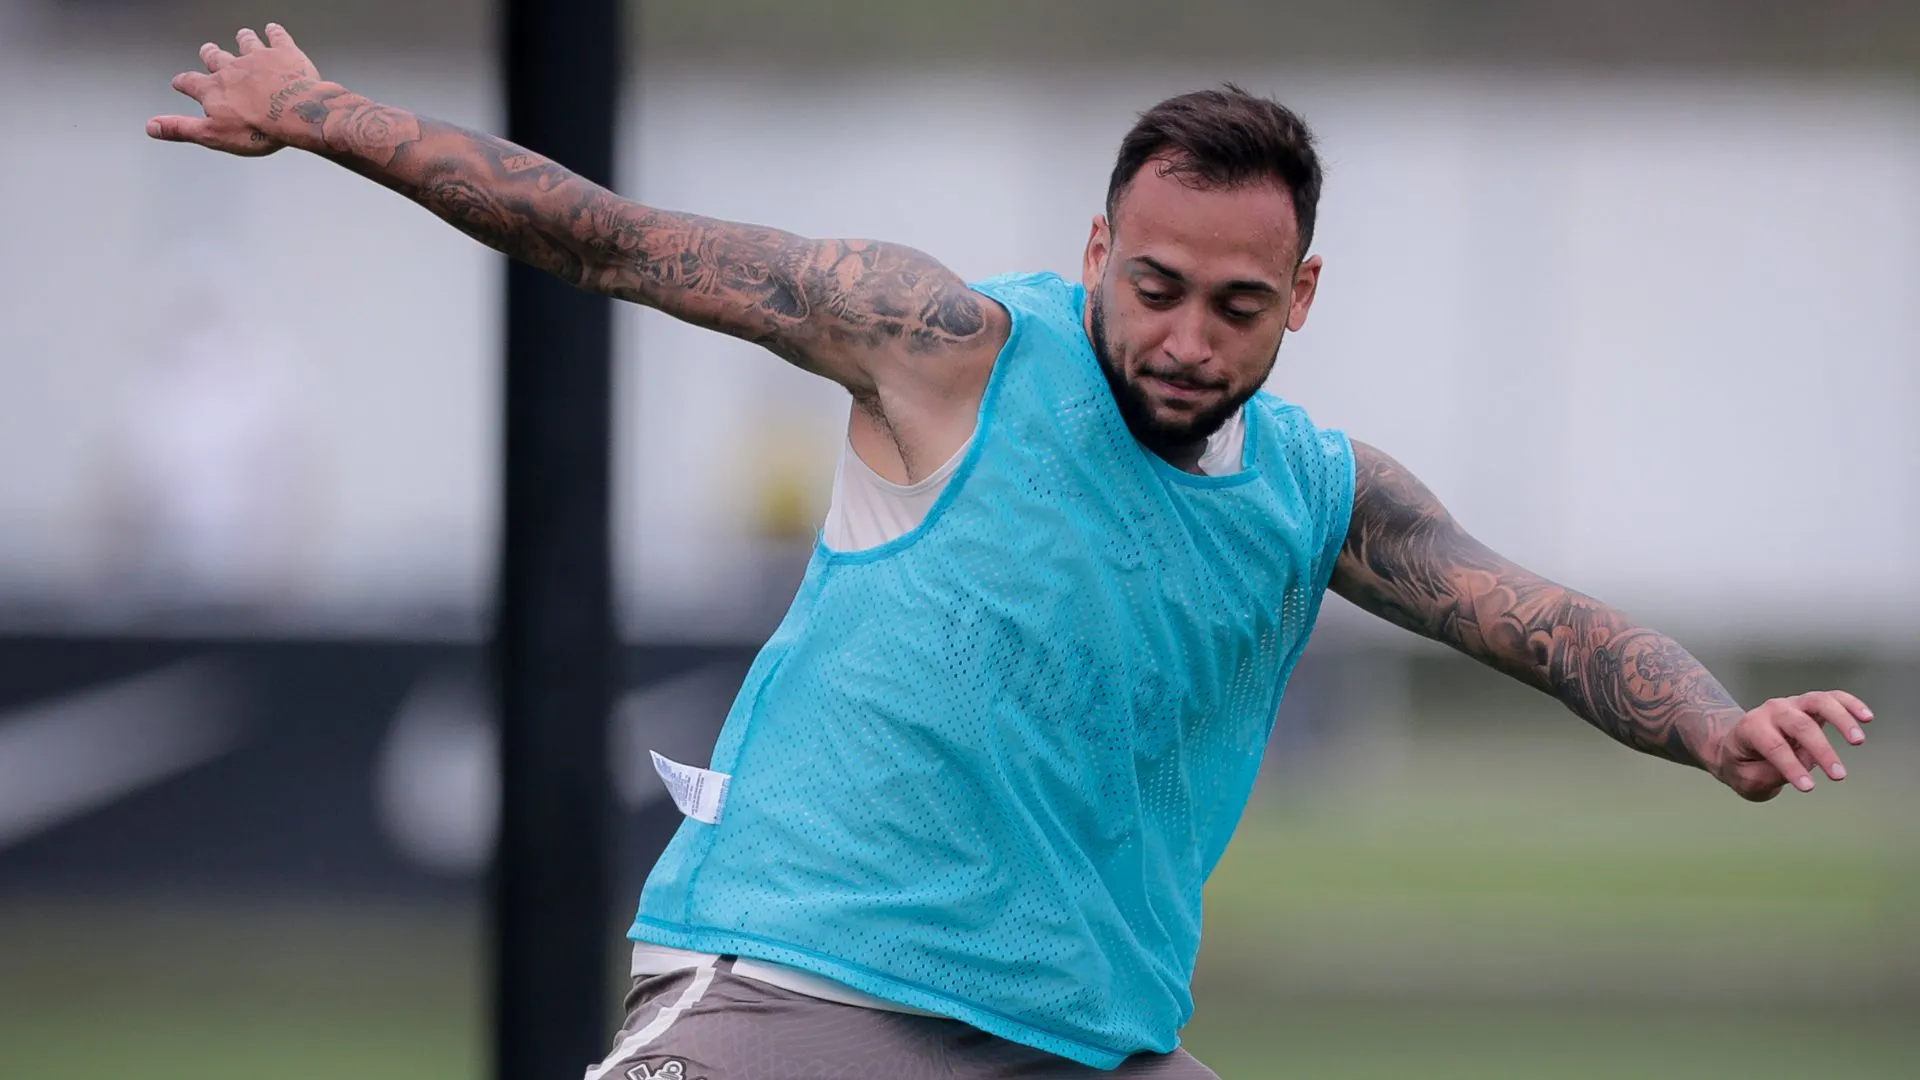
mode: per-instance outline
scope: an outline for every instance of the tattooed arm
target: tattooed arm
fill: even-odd
[[[936,383],[946,374],[981,382],[978,365],[914,365],[917,356],[965,354],[989,363],[1007,334],[1006,316],[929,256],[899,245],[857,240],[812,240],[776,230],[654,209],[627,201],[555,163],[505,141],[378,104],[320,79],[313,64],[278,25],[268,25],[266,43],[250,30],[240,32],[237,57],[208,43],[200,52],[207,71],[181,74],[173,86],[202,104],[206,117],[156,117],[147,130],[155,138],[191,142],[239,154],[257,156],[291,145],[333,160],[410,198],[484,244],[590,290],[648,305],[692,323],[761,344],[795,364],[839,381],[859,396],[874,398],[892,372],[914,373]]]
[[[1587,722],[1631,748],[1704,769],[1750,800],[1770,799],[1787,783],[1811,791],[1811,770],[1818,764],[1836,781],[1846,775],[1819,724],[1831,723],[1855,744],[1864,738],[1858,726],[1872,717],[1860,700],[1843,692],[1819,692],[1774,701],[1748,712],[1679,644],[1604,603],[1544,579],[1495,553],[1466,533],[1423,484],[1389,456],[1355,441],[1356,481],[1352,521],[1333,575],[1331,589],[1365,610],[1458,650],[1555,697]]]

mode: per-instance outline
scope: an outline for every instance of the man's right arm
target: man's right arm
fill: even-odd
[[[859,240],[812,240],[784,231],[656,209],[627,200],[553,162],[501,139],[377,104],[330,84],[315,83],[293,97],[286,112],[299,120],[288,142],[336,161],[411,198],[475,239],[583,288],[651,306],[689,322],[761,344],[794,363],[860,390],[872,382],[875,355],[936,353],[969,342],[987,330],[986,304],[952,273],[928,256],[901,245]]]
[[[876,395],[885,369],[905,366],[935,385],[943,380],[939,365],[916,365],[915,359],[965,351],[989,360],[1007,334],[1006,315],[932,258],[906,246],[863,240],[812,240],[782,231],[655,209],[627,200],[547,159],[504,140],[381,105],[323,80],[282,29],[268,27],[269,46],[243,31],[238,56],[207,46],[201,54],[209,72],[180,75],[173,85],[202,104],[207,118],[159,117],[148,129],[156,136],[246,154],[293,146],[333,160],[410,198],[484,244],[590,290],[651,306],[689,322],[761,344],[797,365],[840,382],[859,396]]]

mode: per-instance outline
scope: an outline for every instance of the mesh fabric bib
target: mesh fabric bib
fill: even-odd
[[[1354,466],[1346,438],[1314,427],[1300,410],[1263,394],[1248,404],[1244,471],[1214,478],[1181,473],[1130,436],[1081,325],[1084,290],[1052,274],[999,277],[975,287],[1012,312],[1012,331],[988,382],[973,446],[920,527],[884,546],[848,555],[818,547],[793,606],[752,667],[715,747],[711,768],[733,776],[718,824],[685,821],[649,878],[631,934],[638,941],[786,963],[1101,1069],[1138,1051],[1170,1052],[1193,1009],[1189,985],[1200,940],[1201,890],[1243,812],[1285,681],[1309,634],[1349,519]]]

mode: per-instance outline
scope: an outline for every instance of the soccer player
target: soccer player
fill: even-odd
[[[1202,888],[1243,812],[1281,692],[1328,591],[1553,695],[1583,719],[1628,747],[1700,769],[1752,801],[1846,775],[1822,724],[1858,744],[1870,711],[1847,692],[1813,692],[1744,709],[1680,645],[1607,605],[1530,573],[1472,539],[1419,481],[1383,452],[1311,423],[1301,409],[1261,392],[1285,332],[1304,326],[1323,264],[1309,253],[1321,176],[1308,128],[1286,108],[1230,87],[1178,96],[1150,108],[1124,137],[1078,283],[1044,273],[967,284],[925,253],[878,241],[817,239],[637,205],[510,143],[371,101],[324,79],[283,29],[270,24],[173,81],[205,114],[152,119],[149,135],[248,156],[294,147],[326,157],[419,203],[479,241],[582,286],[752,341],[851,392],[848,442],[822,538],[791,610],[750,671],[705,770],[660,763],[689,816],[651,874],[633,926],[634,978],[625,1026],[590,1078],[744,1080],[784,1077],[1213,1076],[1178,1047],[1199,940]]]

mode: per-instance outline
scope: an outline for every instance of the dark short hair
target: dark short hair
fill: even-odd
[[[1106,210],[1111,221],[1119,200],[1141,169],[1157,158],[1168,162],[1163,171],[1197,187],[1233,187],[1265,181],[1277,182],[1288,191],[1295,210],[1299,247],[1295,257],[1303,258],[1311,245],[1323,172],[1309,127],[1299,115],[1274,101],[1251,94],[1230,82],[1219,88],[1187,93],[1162,101],[1141,115],[1122,141],[1109,183]]]

